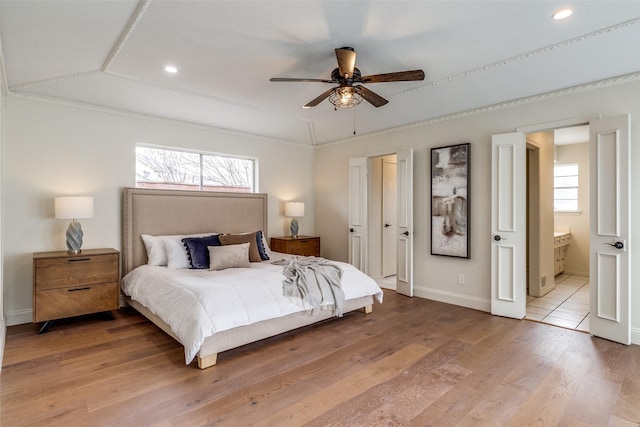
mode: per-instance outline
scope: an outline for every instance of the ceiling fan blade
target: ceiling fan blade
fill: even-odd
[[[367,101],[376,107],[380,107],[388,103],[389,101],[379,95],[363,86],[353,86],[354,90]]]
[[[425,74],[423,70],[417,69],[419,70],[414,70],[388,73],[373,75],[366,76],[362,76],[359,81],[363,83],[393,82],[408,81],[417,81],[424,80]]]
[[[318,79],[317,79],[295,78],[271,78],[270,81],[273,82],[313,82],[334,83],[338,83],[332,80]]]
[[[334,88],[331,88],[303,106],[303,108],[310,108],[316,106],[321,102],[327,98],[328,98],[331,92]]]
[[[356,57],[356,53],[352,48],[346,47],[335,49],[336,56],[338,64],[340,75],[346,78],[352,78],[354,72]]]

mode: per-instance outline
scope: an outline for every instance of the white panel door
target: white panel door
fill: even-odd
[[[590,334],[628,345],[631,341],[630,314],[630,249],[629,245],[630,227],[630,158],[629,154],[630,136],[630,122],[629,115],[591,121],[590,126],[591,139],[590,189]]]
[[[525,157],[526,153],[526,139],[522,132],[492,135],[492,235],[486,237],[491,239],[491,314],[521,319],[526,316],[526,215],[525,211],[526,179]]]
[[[382,249],[382,277],[388,277],[397,274],[397,164],[383,158],[382,165]]]
[[[367,158],[362,157],[350,159],[349,166],[349,263],[365,273],[368,273],[367,259],[367,217],[368,213],[367,208]]]
[[[398,293],[413,297],[413,150],[405,150],[397,153],[397,240],[397,281],[396,288]]]

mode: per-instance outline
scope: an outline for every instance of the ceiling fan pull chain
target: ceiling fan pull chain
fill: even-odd
[[[353,131],[353,135],[356,135],[356,108],[353,108],[353,120],[354,118],[353,125],[354,129]]]

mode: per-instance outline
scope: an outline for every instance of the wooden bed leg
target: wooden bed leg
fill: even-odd
[[[369,314],[372,313],[373,309],[373,305],[368,305],[364,307],[363,306],[364,312],[365,314]]]
[[[200,369],[204,369],[215,365],[217,361],[217,353],[216,353],[202,357],[199,354],[197,357],[198,366]]]

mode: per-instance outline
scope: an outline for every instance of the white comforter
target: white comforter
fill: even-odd
[[[282,295],[283,266],[270,263],[279,256],[272,256],[272,260],[259,263],[251,263],[251,268],[234,268],[218,271],[181,269],[175,270],[162,267],[143,265],[128,273],[122,280],[122,289],[125,294],[142,304],[168,324],[185,349],[186,364],[191,363],[205,339],[217,332],[310,309]],[[336,262],[343,270],[342,285],[346,300],[372,295],[381,303],[384,294],[375,281],[349,264]]]

